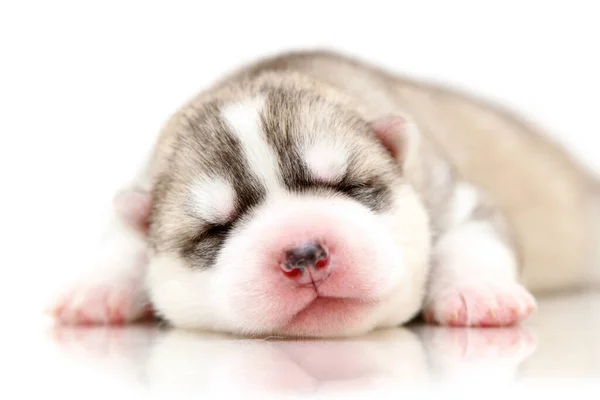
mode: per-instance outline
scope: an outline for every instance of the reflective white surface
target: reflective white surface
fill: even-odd
[[[224,335],[183,331],[150,326],[77,328],[40,325],[42,329],[21,329],[14,327],[2,360],[9,390],[12,385],[25,395],[59,394],[64,398],[121,396],[130,393],[159,398],[187,395],[200,398],[234,395],[309,395],[371,398],[374,393],[392,397],[408,392],[413,396],[428,393],[480,397],[506,396],[506,391],[525,396],[532,388],[558,393],[562,390],[578,398],[600,398],[597,384],[600,377],[600,293],[564,295],[550,299],[540,299],[540,310],[523,327],[500,329],[475,329],[443,328],[418,325],[379,332],[360,338],[333,340],[240,339]]]
[[[503,104],[548,128],[548,133],[571,150],[596,173],[600,173],[598,99],[600,83],[598,48],[598,2],[503,1],[494,7],[488,2],[397,1],[375,2],[301,2],[291,9],[289,2],[221,1],[206,2],[122,2],[5,1],[0,3],[0,36],[2,60],[0,78],[0,127],[3,194],[0,214],[4,236],[2,251],[3,276],[0,282],[0,399],[44,399],[58,395],[60,399],[123,398],[128,393],[165,397],[184,390],[204,399],[250,387],[275,393],[370,396],[375,391],[386,397],[415,399],[397,394],[413,382],[429,385],[435,378],[458,384],[459,397],[505,397],[508,386],[529,399],[540,400],[539,388],[565,399],[600,398],[600,391],[591,392],[590,385],[599,375],[600,343],[600,296],[569,296],[540,302],[540,312],[519,331],[397,330],[350,341],[290,343],[224,340],[206,335],[132,328],[47,330],[47,321],[35,317],[42,298],[86,268],[104,226],[114,191],[136,172],[164,119],[184,101],[237,65],[275,51],[318,46],[349,52],[400,73],[456,86]],[[511,345],[511,337],[529,349],[522,354]],[[531,347],[522,336],[534,338]]]

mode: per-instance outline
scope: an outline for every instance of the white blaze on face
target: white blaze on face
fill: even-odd
[[[314,178],[320,181],[334,183],[341,181],[346,173],[349,155],[347,149],[343,146],[332,141],[321,141],[309,145],[304,152],[303,157],[308,167]]]
[[[230,217],[234,210],[235,206],[235,191],[230,183],[223,178],[215,177],[205,177],[197,180],[191,187],[191,197],[192,209],[195,214],[208,222],[217,224],[226,222]]]
[[[281,187],[278,160],[273,150],[266,141],[265,135],[262,129],[261,114],[265,101],[264,97],[259,96],[254,98],[226,105],[221,109],[221,115],[229,127],[231,134],[235,136],[239,141],[243,150],[249,168],[267,189],[269,192],[280,191]]]

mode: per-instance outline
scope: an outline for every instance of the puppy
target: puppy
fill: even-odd
[[[230,332],[237,334],[327,337],[359,335],[375,329],[402,325],[422,313],[427,322],[458,326],[501,326],[519,323],[537,308],[532,292],[571,288],[598,281],[598,182],[549,141],[515,117],[462,94],[396,76],[363,61],[330,52],[295,52],[268,57],[229,74],[186,104],[167,121],[149,159],[128,187],[116,195],[111,235],[116,248],[102,254],[93,274],[65,290],[52,309],[62,323],[130,323],[152,314],[177,327]]]

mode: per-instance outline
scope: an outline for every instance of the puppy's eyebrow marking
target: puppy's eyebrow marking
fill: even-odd
[[[200,177],[190,187],[191,210],[194,214],[210,223],[220,224],[228,221],[235,210],[236,194],[234,189],[228,181],[219,177]]]
[[[302,156],[311,174],[316,180],[331,183],[337,183],[341,181],[346,173],[348,166],[349,155],[347,150],[343,145],[330,141],[320,141],[318,142],[309,144],[304,151]]]
[[[247,167],[260,181],[265,186],[269,192],[280,191],[282,190],[280,170],[277,157],[266,140],[265,134],[262,129],[261,114],[265,104],[265,99],[262,95],[257,97],[226,105],[221,110],[221,114],[232,133],[239,141],[241,146],[247,163]]]

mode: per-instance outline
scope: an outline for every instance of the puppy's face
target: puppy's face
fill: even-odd
[[[403,179],[402,164],[390,154],[390,135],[378,135],[373,126],[348,111],[306,94],[273,91],[231,102],[209,103],[182,122],[167,168],[156,184],[150,238],[152,253],[147,282],[156,311],[175,326],[225,331],[249,335],[338,336],[360,334],[376,328],[398,325],[413,317],[420,307],[429,256],[429,234],[426,213],[413,190]]]

